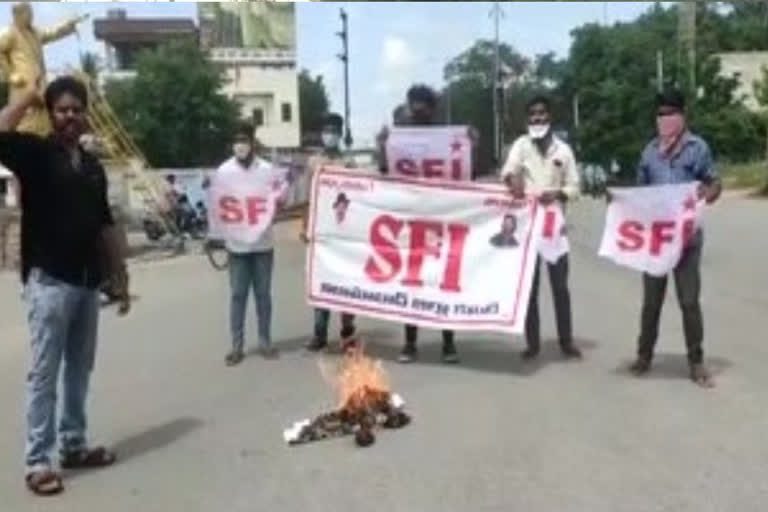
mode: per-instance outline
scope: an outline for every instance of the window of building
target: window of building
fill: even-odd
[[[252,112],[253,119],[253,123],[255,127],[259,127],[264,125],[264,113],[263,109],[259,108],[254,108]]]
[[[289,103],[282,103],[281,108],[281,113],[282,121],[285,122],[291,122],[292,118],[292,111],[291,104]]]

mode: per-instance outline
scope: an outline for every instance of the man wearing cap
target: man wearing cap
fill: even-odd
[[[650,142],[643,152],[637,174],[637,185],[643,186],[699,182],[698,196],[709,204],[713,203],[719,198],[722,188],[720,179],[715,169],[712,154],[707,143],[687,129],[685,118],[685,99],[681,91],[671,90],[657,95],[657,137]],[[712,387],[714,383],[703,362],[703,321],[699,298],[701,285],[700,266],[703,243],[703,233],[699,229],[691,239],[674,271],[674,278],[678,301],[681,309],[690,370],[690,378],[699,386]],[[630,368],[635,375],[643,375],[650,371],[654,348],[658,335],[658,326],[667,286],[667,276],[656,277],[645,274],[643,278],[643,301],[637,359]]]

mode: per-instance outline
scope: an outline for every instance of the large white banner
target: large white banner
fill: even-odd
[[[610,189],[613,199],[607,210],[606,223],[599,254],[621,265],[656,276],[664,276],[676,267],[685,248],[700,225],[704,202],[697,200],[697,183],[685,184],[614,189]]]
[[[257,170],[229,172],[219,171],[213,177],[209,191],[210,205],[208,212],[209,222],[209,238],[217,240],[223,240],[240,245],[253,245],[259,242],[267,229],[273,223],[278,203],[285,200],[289,187],[287,170],[262,164]]]
[[[315,176],[312,189],[307,279],[308,302],[314,306],[345,311],[377,318],[432,327],[461,330],[485,330],[523,333],[538,243],[542,228],[540,210],[534,199],[514,200],[503,186],[431,181],[362,175],[335,167],[326,167]]]
[[[472,177],[472,147],[468,126],[443,126],[441,127],[401,127],[393,128],[387,138],[386,149],[388,172],[392,177],[437,179],[459,181],[470,181]]]

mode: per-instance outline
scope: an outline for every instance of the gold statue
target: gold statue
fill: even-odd
[[[75,32],[78,23],[86,19],[87,15],[74,18],[55,27],[47,29],[39,29],[33,25],[33,13],[29,2],[21,2],[13,5],[13,23],[0,37],[0,70],[9,87],[9,102],[13,101],[29,87],[36,86],[42,95],[47,84],[43,48],[45,44],[61,39]],[[45,135],[49,134],[51,127],[45,107],[36,107],[28,110],[16,131]]]

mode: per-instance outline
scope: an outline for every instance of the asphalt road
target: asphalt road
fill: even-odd
[[[303,301],[303,251],[290,224],[280,226],[274,293],[274,333],[283,355],[276,362],[250,357],[238,368],[226,368],[222,362],[227,348],[227,280],[197,256],[138,263],[132,269],[138,300],[131,316],[122,320],[108,309],[103,316],[97,367],[92,382],[90,426],[93,440],[116,447],[122,460],[109,470],[65,475],[66,493],[50,500],[31,497],[22,486],[23,386],[27,360],[25,319],[15,275],[0,275],[0,508],[3,512],[110,511],[384,511],[669,512],[764,511],[768,490],[767,336],[768,290],[766,218],[768,203],[730,198],[707,213],[703,303],[706,321],[706,355],[717,376],[717,388],[707,392],[688,383],[680,318],[672,293],[665,312],[655,372],[645,379],[633,379],[623,369],[633,356],[640,301],[640,277],[595,258],[603,205],[584,200],[573,212],[572,290],[576,333],[587,357],[580,363],[563,363],[553,341],[537,363],[524,366],[518,358],[522,340],[489,335],[463,335],[457,339],[464,364],[451,368],[439,364],[439,333],[422,330],[422,361],[409,367],[393,363],[401,340],[401,327],[363,319],[360,324],[372,353],[384,360],[396,390],[404,396],[415,422],[402,431],[380,433],[374,447],[358,450],[349,438],[299,447],[285,447],[280,432],[295,421],[324,411],[333,405],[333,394],[321,376],[316,359],[301,350],[311,328],[311,313]],[[547,286],[541,298],[545,337],[553,338],[554,328]],[[248,340],[255,344],[255,328],[249,323]]]

